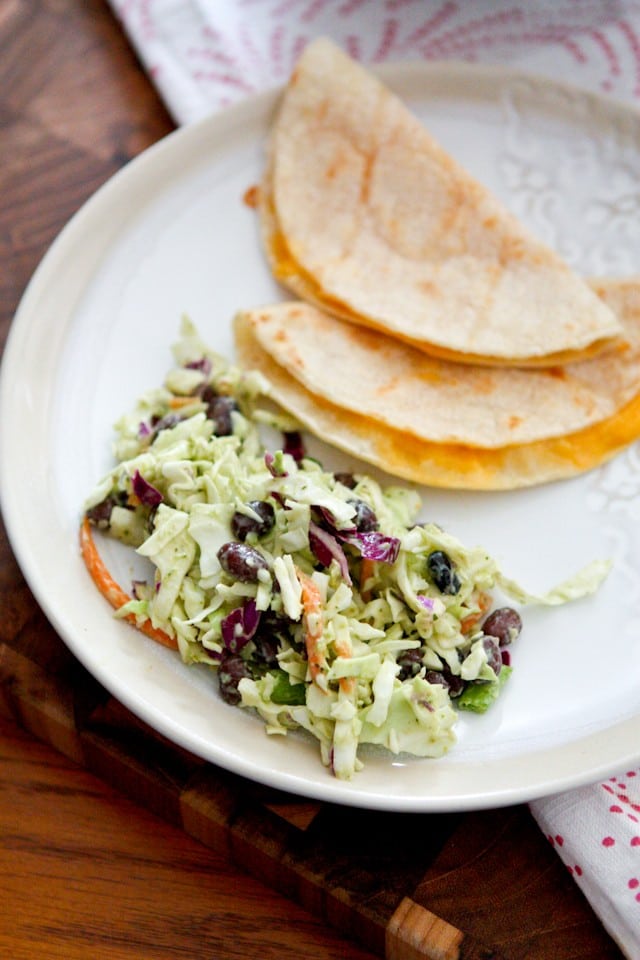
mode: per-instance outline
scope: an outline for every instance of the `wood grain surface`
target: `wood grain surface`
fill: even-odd
[[[76,662],[34,603],[0,526],[0,739],[0,957],[29,958],[291,958],[363,960],[376,954],[393,960],[506,958],[510,960],[617,960],[621,955],[523,806],[463,815],[393,815],[321,805],[269,791],[212,767],[165,741],[118,704]],[[89,195],[121,166],[173,127],[107,5],[97,0],[0,0],[0,338],[4,343],[15,308],[33,270],[56,234]]]

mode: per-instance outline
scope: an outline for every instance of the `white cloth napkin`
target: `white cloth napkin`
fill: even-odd
[[[285,81],[304,44],[317,35],[329,35],[353,56],[368,63],[392,59],[451,59],[506,63],[629,100],[640,98],[640,0],[481,0],[465,3],[442,0],[109,0],[177,124],[188,123],[251,94]]]
[[[640,0],[479,0],[465,4],[451,0],[109,0],[144,65],[177,124],[186,124],[287,79],[302,48],[315,36],[328,35],[354,57],[368,64],[390,59],[448,59],[504,63],[640,104]],[[640,960],[640,772],[640,768],[622,771],[610,780],[532,802],[531,811],[616,943],[630,960]]]
[[[603,924],[628,958],[636,960],[640,957],[640,768],[633,768],[602,782],[531,802],[530,808],[539,825],[590,902]]]

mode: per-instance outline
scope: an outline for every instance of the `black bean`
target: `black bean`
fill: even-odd
[[[255,582],[258,578],[259,570],[268,569],[268,563],[262,554],[252,546],[242,543],[232,541],[226,543],[218,550],[217,557],[224,571],[237,580],[244,582]]]
[[[244,582],[256,582],[260,569],[268,569],[268,564],[265,558],[257,549],[244,543],[233,541],[228,541],[218,550],[217,556],[223,570],[235,579]]]
[[[296,462],[300,462],[305,456],[305,452],[304,441],[301,433],[297,431],[284,432],[284,439],[283,452],[291,455]]]
[[[275,515],[273,505],[267,501],[256,500],[247,503],[250,508],[259,515],[260,520],[240,512],[235,512],[231,521],[231,531],[237,540],[245,541],[249,533],[254,533],[259,537],[263,536],[271,530],[275,521]]]
[[[420,648],[416,648],[404,651],[398,656],[396,661],[400,668],[400,672],[397,678],[401,681],[409,679],[417,675],[422,667],[422,659],[424,651]]]
[[[224,651],[218,669],[219,690],[224,701],[237,706],[241,699],[238,687],[240,680],[246,677],[251,677],[251,670],[246,661],[238,654],[231,653]]]
[[[353,499],[348,502],[353,506],[356,511],[352,521],[359,532],[367,532],[376,531],[379,525],[376,515],[369,505],[359,499]]]
[[[505,607],[494,610],[485,620],[482,627],[484,633],[488,636],[495,637],[501,646],[505,646],[516,640],[522,629],[522,621],[520,615],[515,609],[508,607]]]
[[[110,523],[111,512],[115,504],[113,497],[107,497],[102,501],[87,510],[86,515],[90,522],[95,524],[99,527],[104,529],[108,527]]]
[[[444,594],[454,595],[457,594],[461,586],[460,581],[453,567],[453,563],[447,554],[443,551],[438,550],[431,553],[427,559],[427,566],[432,579],[437,588]]]
[[[111,512],[115,506],[120,506],[129,509],[133,509],[127,502],[127,493],[123,491],[118,493],[108,495],[104,500],[90,508],[86,511],[86,515],[90,522],[102,529],[108,528],[110,524]]]
[[[216,397],[219,395],[213,386],[208,383],[204,383],[197,386],[195,393],[200,397],[202,401],[208,404]]]
[[[257,631],[253,638],[254,650],[252,658],[258,666],[264,665],[270,669],[279,667],[277,656],[282,644],[282,637],[288,634],[289,620],[267,611],[263,614]]]
[[[503,663],[501,654],[498,643],[492,636],[485,636],[482,641],[483,646],[487,657],[487,664],[497,676],[500,672]]]
[[[207,416],[213,423],[213,431],[216,436],[230,436],[233,432],[233,422],[232,413],[239,410],[238,404],[233,397],[226,395],[216,395],[209,401],[207,409]]]
[[[278,638],[273,635],[270,636],[261,632],[253,637],[253,641],[255,648],[252,658],[257,664],[266,666],[271,669],[278,668],[279,664],[277,657],[280,648]]]
[[[446,687],[451,698],[456,698],[462,693],[466,685],[464,680],[460,677],[453,674],[446,668],[440,671],[431,670],[426,672],[425,678],[429,683],[442,685]]]
[[[177,425],[181,420],[180,416],[174,413],[170,413],[161,418],[152,417],[151,422],[152,430],[151,435],[151,439],[154,440],[158,433],[166,429],[171,429]]]
[[[335,480],[350,489],[354,489],[357,483],[356,479],[351,473],[347,472],[339,472],[334,474]]]
[[[269,609],[262,613],[259,626],[259,633],[265,632],[280,639],[289,636],[290,628],[292,622],[286,614],[276,613]]]

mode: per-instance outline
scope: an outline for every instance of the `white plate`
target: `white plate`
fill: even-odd
[[[210,674],[183,666],[177,657],[115,619],[90,582],[78,554],[77,531],[83,498],[110,464],[111,425],[143,389],[159,384],[168,367],[182,312],[190,314],[207,340],[222,353],[232,353],[230,321],[235,309],[281,298],[262,259],[254,212],[242,202],[244,191],[258,180],[275,94],[267,94],[172,135],[126,167],[91,199],[60,235],[35,274],[15,319],[4,359],[1,392],[0,490],[11,543],[35,596],[72,651],[112,693],[150,725],[194,753],[245,776],[301,795],[373,808],[425,811],[477,808],[517,802],[596,779],[640,761],[640,476],[637,447],[584,477],[523,492],[481,495],[425,491],[425,513],[468,542],[485,544],[507,571],[533,590],[544,590],[595,557],[614,557],[615,569],[597,596],[557,610],[526,610],[524,632],[513,652],[515,672],[498,704],[485,717],[461,716],[458,744],[446,759],[420,761],[365,754],[366,766],[350,783],[338,782],[321,766],[316,744],[299,737],[268,738],[256,717],[221,703]],[[640,274],[640,117],[631,109],[550,83],[495,69],[468,66],[404,64],[380,71],[453,153],[577,268],[589,274]],[[111,544],[106,558],[126,584],[129,565]]]

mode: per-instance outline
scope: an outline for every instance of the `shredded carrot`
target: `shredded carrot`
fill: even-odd
[[[318,643],[322,635],[323,626],[322,619],[322,601],[320,591],[316,583],[296,567],[296,573],[302,589],[302,595],[303,617],[305,629],[305,645],[310,673],[313,681],[317,682],[327,664],[325,656],[319,649]],[[341,690],[346,694],[351,694],[355,688],[355,677],[342,677],[338,681]],[[349,646],[336,641],[335,645],[337,654],[343,657],[351,657],[351,650]]]
[[[349,695],[354,692],[356,684],[356,677],[342,677],[338,680],[341,691],[345,694]],[[336,639],[335,644],[336,653],[341,657],[346,658],[350,658],[352,654],[351,645],[340,641]]]
[[[119,609],[131,599],[112,577],[101,559],[94,540],[89,520],[85,517],[80,529],[80,543],[83,560],[95,584],[100,592],[115,609]],[[166,633],[154,627],[149,619],[139,622],[132,612],[123,618],[136,627],[148,636],[164,646],[176,650],[178,649],[177,641]]]
[[[192,405],[199,398],[192,396],[173,396],[169,399],[168,404],[171,409],[179,409],[186,406]]]
[[[367,602],[371,599],[371,590],[366,587],[367,582],[375,577],[376,569],[376,561],[363,557],[362,557],[361,561],[359,583],[361,596],[364,601]]]
[[[492,602],[491,596],[484,592],[479,592],[477,598],[478,610],[463,618],[460,622],[461,633],[469,633],[479,622],[490,607]]]
[[[325,655],[319,648],[319,641],[322,635],[323,626],[322,609],[322,600],[319,588],[312,578],[296,568],[296,574],[301,586],[301,598],[303,610],[304,639],[311,678],[316,682],[327,665]]]

